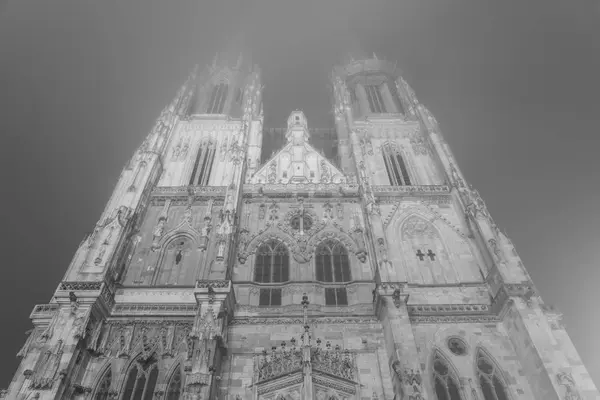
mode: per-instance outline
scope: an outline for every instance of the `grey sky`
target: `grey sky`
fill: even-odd
[[[327,80],[332,66],[350,55],[372,54],[396,61],[421,101],[433,112],[469,181],[480,191],[498,225],[508,232],[545,301],[564,311],[567,328],[595,382],[600,385],[600,317],[596,307],[600,272],[598,257],[600,230],[598,160],[600,113],[600,4],[595,0],[378,0],[229,1],[187,0],[65,1],[0,0],[0,120],[3,193],[1,209],[3,270],[0,304],[5,327],[0,344],[0,387],[6,386],[16,367],[15,355],[31,326],[28,316],[34,304],[48,302],[84,233],[93,228],[123,166],[195,64],[207,65],[215,54],[233,42],[243,42],[261,66],[266,87],[265,126],[282,127],[291,109],[304,109],[311,127],[329,127],[331,118]]]

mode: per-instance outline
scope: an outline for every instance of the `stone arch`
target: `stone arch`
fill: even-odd
[[[193,262],[195,259],[194,254],[197,249],[197,243],[196,238],[186,231],[177,231],[167,237],[161,245],[161,250],[158,256],[151,282],[152,285],[161,284],[179,284],[182,273],[185,280],[189,270],[194,271],[196,267],[197,261]],[[167,267],[170,267],[168,274]],[[178,271],[174,270],[178,267]],[[173,253],[172,258],[170,253]]]
[[[173,361],[170,367],[164,371],[164,377],[163,382],[165,389],[165,400],[171,400],[170,393],[170,389],[171,383],[178,369],[180,372],[180,381],[183,385],[185,377],[185,374],[180,371],[183,369],[183,359],[180,355],[173,360]]]
[[[294,239],[283,233],[270,230],[258,235],[251,239],[246,248],[239,253],[238,257],[240,260],[245,259],[250,255],[255,255],[258,249],[264,244],[270,241],[276,241],[285,247],[289,256],[292,257],[297,253],[295,250]],[[248,271],[249,275],[247,277],[248,280],[254,280],[256,264],[256,260],[253,261]],[[292,269],[288,259],[288,273],[291,273]],[[293,278],[290,275],[288,280]]]
[[[293,255],[297,254],[297,248],[298,246],[294,244],[297,241],[289,235],[285,233],[276,231],[270,229],[266,231],[258,234],[251,238],[245,248],[240,250],[239,254],[240,262],[242,257],[244,257],[244,262],[249,255],[254,254],[261,245],[269,240],[275,240],[279,241],[285,245],[289,253]]]
[[[354,239],[344,232],[337,230],[326,229],[318,232],[308,239],[308,244],[312,253],[321,242],[328,239],[333,239],[338,241],[344,245],[348,252],[356,253],[358,247]]]
[[[138,353],[127,363],[123,367],[121,376],[118,388],[114,387],[116,388],[119,394],[119,399],[122,399],[127,388],[133,368],[137,368],[137,364],[142,359],[142,354]],[[153,390],[158,386],[161,369],[161,359],[155,351],[147,360],[153,359],[154,361],[150,367],[143,373],[146,375],[146,380],[145,384],[150,386],[147,382],[152,374],[152,370],[156,369],[156,377]],[[128,398],[123,400],[129,400]],[[139,370],[138,373],[139,376]]]
[[[185,221],[177,227],[169,231],[163,235],[159,242],[159,247],[161,250],[161,254],[164,250],[164,248],[174,240],[181,238],[185,238],[192,241],[194,244],[198,244],[199,235],[197,231],[191,227]]]
[[[254,254],[259,247],[264,243],[269,240],[277,240],[283,243],[288,249],[288,251],[291,251],[295,240],[290,236],[284,233],[276,232],[272,230],[268,230],[253,237],[248,243],[246,247],[246,252],[249,254]]]
[[[430,387],[432,392],[430,397],[433,399],[438,399],[436,392],[436,384],[438,377],[443,380],[444,378],[452,380],[453,384],[454,384],[459,395],[459,399],[452,398],[448,400],[462,400],[467,399],[460,383],[460,376],[459,372],[445,352],[441,347],[434,345],[428,358],[427,366],[425,374],[425,378],[429,383],[428,387]],[[445,365],[447,372],[445,375],[441,369],[440,371],[439,365]],[[449,383],[447,379],[445,383]]]
[[[511,400],[513,397],[511,393],[506,374],[498,363],[496,358],[492,356],[490,352],[486,348],[481,345],[474,347],[472,359],[473,361],[474,375],[480,389],[484,395],[483,400],[496,400],[494,399],[490,399],[483,393],[484,389],[481,383],[479,363],[481,358],[485,359],[493,369],[490,374],[497,378],[502,387],[501,389],[504,393],[506,397],[505,399],[498,398],[498,400]],[[494,387],[498,384],[499,383],[495,383]]]
[[[454,259],[441,232],[440,228],[432,218],[423,213],[414,211],[402,215],[402,218],[398,217],[393,225],[393,230],[388,234],[399,239],[401,253],[399,257],[403,259],[409,281],[427,284],[457,283],[461,281],[460,275],[456,269]]]
[[[114,386],[114,382],[119,379],[118,375],[117,377],[113,376],[112,369],[112,359],[109,359],[104,362],[101,368],[99,368],[99,372],[96,377],[94,385],[91,399],[95,399],[98,398],[103,400],[109,398],[108,393]],[[106,389],[107,397],[101,397],[101,392],[104,392]],[[106,385],[107,379],[109,384]]]

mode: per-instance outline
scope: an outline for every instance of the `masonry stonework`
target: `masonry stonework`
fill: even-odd
[[[333,69],[331,77],[338,159],[329,159],[316,145],[303,111],[292,111],[282,134],[283,146],[266,160],[262,157],[264,136],[260,69],[240,57],[219,56],[202,71],[196,68],[123,170],[111,198],[92,232],[83,239],[49,303],[36,305],[31,314],[33,328],[18,355],[22,361],[2,399],[160,400],[191,399],[437,400],[600,399],[599,394],[561,322],[561,313],[543,302],[512,243],[495,224],[478,192],[466,182],[432,114],[420,102],[392,63],[376,59],[357,61]]]

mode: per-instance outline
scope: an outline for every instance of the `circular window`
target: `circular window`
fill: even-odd
[[[454,355],[461,356],[466,354],[467,352],[467,347],[465,343],[462,339],[454,337],[453,337],[449,339],[448,340],[447,344],[449,349]]]
[[[300,230],[302,229],[303,231],[310,230],[312,226],[312,220],[309,216],[305,215],[304,216],[296,215],[298,216],[294,216],[291,220],[291,225],[292,229],[296,230]]]

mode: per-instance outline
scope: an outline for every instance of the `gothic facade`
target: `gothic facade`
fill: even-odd
[[[355,61],[332,70],[331,81],[338,158],[332,161],[312,145],[307,118],[300,110],[290,113],[280,149],[269,158],[262,157],[263,121],[261,70],[239,58],[233,63],[218,58],[201,72],[197,68],[160,116],[154,128],[124,168],[113,193],[95,228],[81,243],[49,303],[35,306],[30,316],[34,326],[18,356],[22,360],[10,385],[0,396],[7,399],[166,400],[184,399],[275,400],[287,399],[344,400],[513,400],[520,399],[555,400],[596,399],[600,396],[561,322],[561,313],[543,303],[510,240],[497,227],[477,191],[466,182],[436,122],[392,64],[378,59]]]

